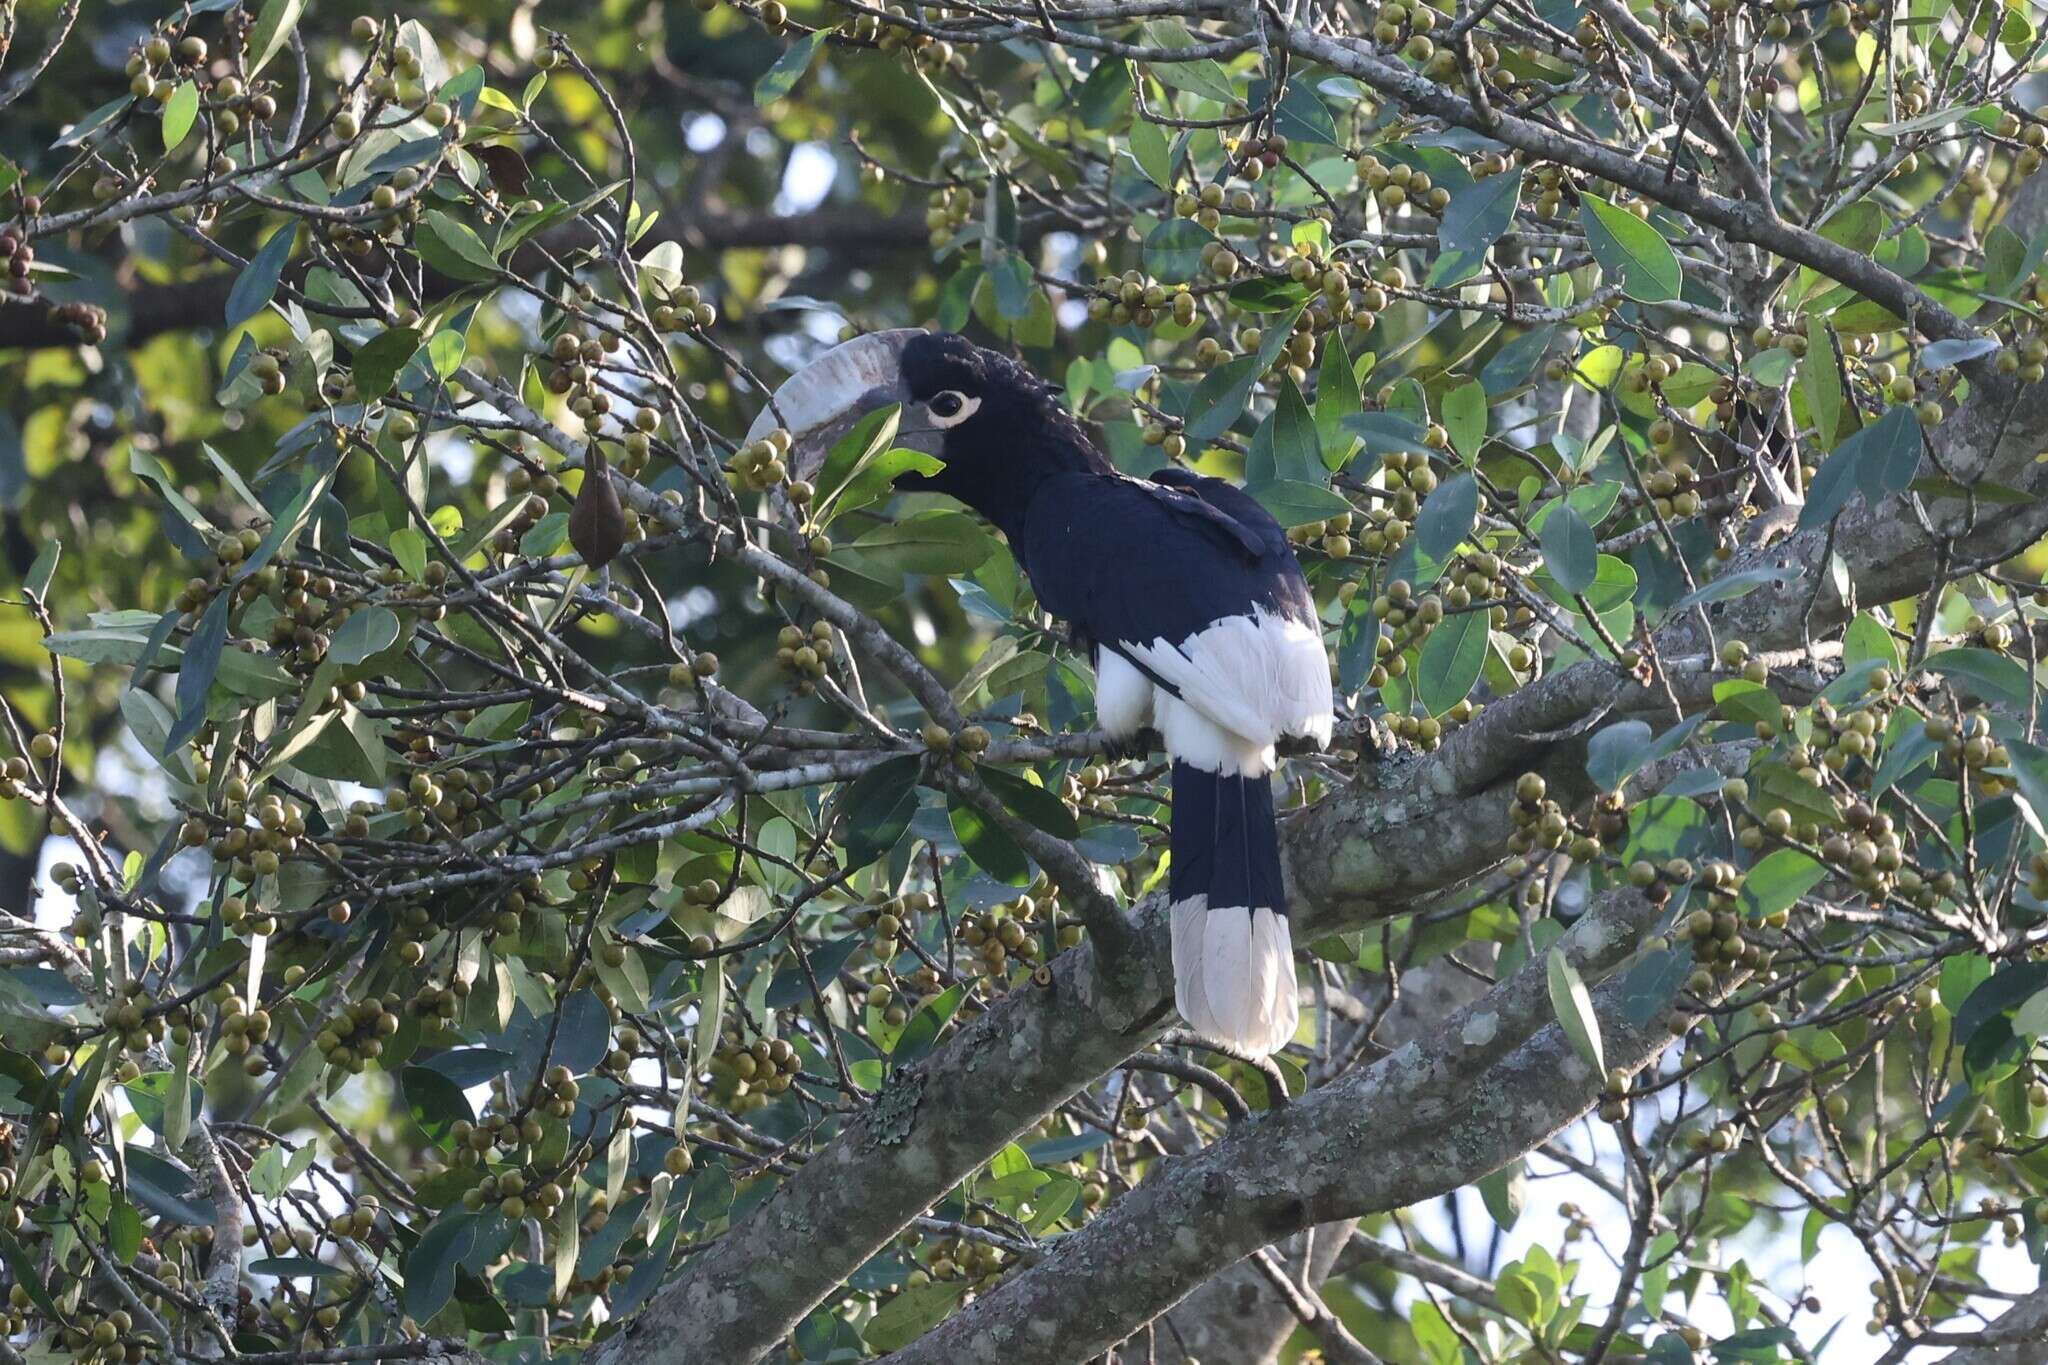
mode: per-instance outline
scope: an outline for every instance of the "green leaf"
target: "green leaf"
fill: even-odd
[[[1484,1205],[1498,1226],[1504,1230],[1511,1230],[1518,1221],[1527,1199],[1528,1184],[1524,1162],[1519,1159],[1481,1179],[1478,1183]]]
[[[1769,583],[1789,581],[1800,576],[1797,570],[1779,566],[1768,566],[1721,575],[1673,604],[1668,613],[1672,615],[1699,605],[1739,598]]]
[[[900,405],[889,404],[864,415],[831,447],[814,480],[818,506],[827,506],[851,480],[870,464],[892,448],[901,415]]]
[[[161,131],[166,154],[174,152],[188,136],[195,122],[199,106],[199,94],[195,83],[188,81],[179,84],[163,107]]]
[[[1221,435],[1230,428],[1242,411],[1253,387],[1264,366],[1257,356],[1240,356],[1214,368],[1199,381],[1190,401],[1185,436],[1196,447]]]
[[[2017,506],[2032,503],[2037,495],[2013,488],[2008,485],[1986,480],[1977,480],[1966,486],[1954,480],[1940,477],[1917,477],[1908,486],[1909,490],[1930,498],[1973,500],[1978,503]]]
[[[22,1286],[33,1304],[51,1320],[60,1322],[65,1319],[49,1293],[35,1261],[26,1254],[11,1233],[0,1229],[0,1260],[4,1260],[11,1272],[14,1283]]]
[[[494,279],[500,271],[489,250],[472,229],[437,209],[428,211],[418,226],[415,243],[421,260],[439,273],[457,281],[474,282]]]
[[[1228,294],[1231,304],[1244,312],[1257,314],[1289,311],[1300,307],[1306,302],[1309,292],[1306,286],[1283,277],[1275,278],[1259,277],[1232,286]]]
[[[131,1263],[139,1251],[143,1237],[143,1224],[135,1209],[126,1199],[116,1196],[108,1214],[107,1229],[110,1247],[115,1257],[124,1264]]]
[[[150,650],[151,634],[139,628],[100,627],[79,631],[54,633],[42,642],[49,652],[90,663],[138,664]],[[239,696],[268,700],[296,694],[302,686],[276,659],[237,650],[224,650],[218,664],[217,681]],[[182,662],[184,650],[162,643],[155,651],[152,665],[160,667]]]
[[[1018,654],[1018,642],[1016,637],[1006,635],[995,638],[949,691],[956,705],[968,707],[976,693],[994,672]],[[995,600],[980,585],[971,583],[967,585],[991,603]],[[961,591],[961,580],[954,580],[952,584],[957,591]],[[1007,620],[1007,614],[1003,614],[1001,619]]]
[[[520,552],[530,557],[545,557],[562,551],[567,544],[567,512],[549,512],[520,538]],[[424,564],[424,550],[423,545],[420,552],[421,563]]]
[[[1795,360],[1790,350],[1784,347],[1773,347],[1753,353],[1743,365],[1744,372],[1763,386],[1774,389],[1783,387],[1792,376]]]
[[[1806,489],[1806,499],[1800,511],[1799,524],[1803,530],[1823,526],[1841,511],[1855,491],[1856,457],[1846,442],[1819,466],[1814,478]]]
[[[1638,576],[1631,565],[1615,556],[1603,554],[1597,556],[1594,578],[1582,595],[1595,612],[1604,615],[1632,600],[1638,583]],[[1536,585],[1563,605],[1575,606],[1546,565],[1530,576]]]
[[[1691,948],[1675,949],[1667,948],[1646,953],[1628,972],[1623,983],[1623,1005],[1625,1017],[1638,1028],[1646,1025],[1670,1005],[1692,969]]]
[[[225,325],[230,328],[238,326],[261,312],[274,296],[294,243],[297,227],[295,219],[276,229],[239,275],[231,289],[225,309]]]
[[[298,22],[303,8],[303,0],[265,0],[247,44],[247,50],[250,56],[244,76],[253,78],[285,46]]]
[[[1489,401],[1484,385],[1474,378],[1452,390],[1442,398],[1442,418],[1453,448],[1462,456],[1468,465],[1475,461],[1486,436],[1489,419]]]
[[[2024,1037],[2037,1040],[2048,1034],[2048,988],[2031,994],[2014,1014],[2012,1026],[2014,1032]]]
[[[45,598],[61,554],[61,541],[51,540],[38,554],[23,579],[23,590],[28,596],[39,600]]]
[[[1054,1227],[1082,1195],[1081,1182],[1066,1176],[1055,1176],[1034,1195],[1035,1212],[1028,1225],[1034,1235],[1042,1235]]]
[[[255,550],[241,562],[233,575],[238,584],[257,572],[279,554],[288,552],[308,522],[318,501],[326,492],[338,467],[338,454],[333,448],[324,446],[308,463],[303,481],[291,501],[277,513]]]
[[[1027,317],[1032,309],[1033,280],[1030,262],[1017,252],[1006,248],[997,260],[986,263],[986,270],[992,288],[998,316],[1006,322],[1014,323]]]
[[[1245,464],[1246,484],[1264,484],[1279,481],[1322,483],[1324,474],[1319,441],[1313,417],[1298,388],[1291,381],[1282,386],[1272,412],[1262,422],[1249,447]]]
[[[1362,413],[1362,396],[1359,383],[1339,330],[1333,329],[1327,337],[1317,383],[1314,415],[1324,468],[1333,471],[1343,468],[1359,445],[1359,437],[1347,429],[1346,422]]]
[[[441,1072],[420,1065],[406,1065],[401,1072],[401,1085],[414,1122],[431,1141],[446,1149],[452,1149],[451,1127],[458,1121],[473,1122],[475,1115],[463,1090]]]
[[[1058,838],[1072,840],[1081,832],[1074,814],[1055,792],[1027,781],[1021,775],[988,765],[979,770],[982,781],[1010,812],[1037,828]]]
[[[422,335],[418,327],[398,327],[384,331],[356,350],[352,368],[358,396],[366,402],[387,394],[397,374],[419,349]]]
[[[417,582],[423,578],[425,572],[427,543],[423,534],[415,527],[402,527],[389,536],[387,544],[394,557],[412,580]]]
[[[1974,989],[1956,1012],[1953,1029],[1956,1042],[1966,1043],[1989,1022],[2017,1008],[2048,985],[2048,962],[2023,961],[2004,964]]]
[[[864,868],[893,848],[909,825],[918,807],[917,788],[920,762],[914,755],[889,759],[864,773],[845,788],[840,800],[840,809],[845,812],[847,823],[844,844],[848,869]]]
[[[1436,1305],[1425,1295],[1415,1301],[1409,1313],[1410,1328],[1429,1365],[1462,1365],[1465,1355],[1462,1342]]]
[[[1843,637],[1843,661],[1846,669],[1868,661],[1875,661],[1887,667],[1897,668],[1902,662],[1900,647],[1888,629],[1868,612],[1863,612],[1850,622]]]
[[[183,1099],[186,1124],[197,1115],[196,1105],[203,1104],[203,1098],[194,1092],[189,1084],[189,1075],[181,1069],[147,1073],[122,1087],[137,1117],[152,1130],[168,1136],[177,1100]]]
[[[754,90],[754,100],[757,106],[764,106],[789,95],[810,66],[833,30],[821,27],[803,36],[786,49],[757,81]]]
[[[1826,869],[1809,856],[1795,849],[1778,849],[1765,857],[1744,875],[1740,898],[1746,915],[1759,918],[1787,909],[1826,877]]]
[[[1576,1052],[1599,1074],[1604,1076],[1605,1070],[1599,1022],[1589,993],[1578,973],[1560,948],[1552,947],[1547,958],[1547,979],[1550,997],[1560,1023]]]
[[[1918,468],[1923,448],[1923,430],[1913,410],[1908,405],[1895,405],[1887,410],[1879,419],[1844,442],[1836,457],[1853,446],[1857,449],[1857,481],[1867,504],[1874,507],[1886,496],[1902,492],[1910,485]]]
[[[1340,145],[1340,138],[1330,109],[1308,80],[1298,79],[1289,83],[1281,93],[1272,116],[1272,131],[1293,140],[1327,147]],[[1249,106],[1256,109],[1267,103],[1271,86],[1267,80],[1255,80],[1247,87],[1246,98]],[[1297,151],[1297,160],[1308,160]]]
[[[1719,714],[1726,719],[1749,724],[1776,722],[1781,712],[1781,704],[1776,696],[1768,687],[1742,679],[1731,679],[1714,684],[1713,694]]]
[[[1289,528],[1323,521],[1355,510],[1346,498],[1321,483],[1281,479],[1245,489],[1283,526]]]
[[[1560,502],[1545,519],[1540,538],[1545,565],[1554,581],[1567,594],[1580,594],[1593,584],[1598,568],[1598,548],[1591,529],[1577,510],[1567,502]]]
[[[821,987],[835,980],[847,961],[866,942],[860,934],[850,934],[808,950],[810,965]],[[775,973],[764,998],[765,1004],[772,1008],[787,1008],[806,1003],[810,999],[808,986],[799,967],[792,962]]]
[[[988,672],[983,681],[990,698],[999,701],[1004,698],[1030,690],[1041,684],[1047,667],[1052,661],[1051,654],[1034,650],[1023,650],[1000,662]]]
[[[1581,192],[1581,221],[1589,249],[1606,275],[1617,280],[1627,296],[1640,302],[1655,303],[1679,298],[1682,287],[1682,270],[1675,251],[1655,227],[1594,194]]]
[[[2006,741],[2010,759],[2009,766],[2018,787],[2017,804],[2038,838],[2048,840],[2048,750],[2030,742],[2014,738]]]
[[[179,748],[196,734],[205,720],[207,694],[219,669],[228,629],[228,612],[236,594],[226,591],[217,593],[186,643],[181,660],[176,691],[178,718],[165,742],[167,751]]]
[[[435,333],[425,347],[427,360],[434,374],[443,381],[451,378],[460,367],[466,355],[466,340],[462,333],[452,329],[443,329]]]
[[[1424,440],[1425,434],[1422,424],[1415,418],[1400,412],[1364,412],[1345,419],[1344,426],[1363,440],[1367,453],[1383,457],[1397,452],[1431,454]]]
[[[2001,342],[1990,335],[1966,338],[1950,338],[1937,341],[1925,347],[1916,358],[1918,367],[1923,370],[1932,371],[1959,365],[1994,354],[2001,349]]]
[[[905,1289],[880,1307],[861,1333],[870,1351],[889,1352],[906,1346],[943,1320],[969,1287],[965,1280],[941,1280]]]
[[[1877,247],[1889,220],[1882,208],[1868,197],[1851,199],[1839,211],[1832,214],[1818,229],[1824,239],[1861,254],[1869,254]]]
[[[1841,818],[1841,812],[1834,799],[1812,782],[1784,764],[1773,760],[1753,764],[1749,774],[1752,806],[1762,812],[1781,807],[1790,811],[1797,822],[1826,825]]]
[[[1142,259],[1145,270],[1164,284],[1177,284],[1193,280],[1200,271],[1203,251],[1215,238],[1193,219],[1171,218],[1162,221],[1146,236],[1142,249]]]
[[[581,1241],[581,1213],[576,1199],[567,1199],[562,1202],[557,1211],[551,1254],[552,1281],[555,1294],[558,1298],[566,1295],[570,1284],[575,1279]]]
[[[931,574],[957,574],[969,572],[982,564],[997,547],[994,541],[975,519],[963,513],[942,510],[926,513],[876,527],[850,544],[862,562],[897,572]]]
[[[1608,725],[1593,735],[1587,746],[1586,767],[1589,776],[1602,791],[1617,791],[1640,766],[1640,753],[1650,742],[1652,731],[1648,723],[1638,720],[1627,720]]]
[[[1866,502],[1874,506],[1883,497],[1906,489],[1918,467],[1922,444],[1922,429],[1910,405],[1894,405],[1874,422],[1845,439],[1821,465],[1810,488],[1798,522],[1801,530],[1822,526],[1841,511],[1855,491],[1863,491]]]
[[[1487,612],[1480,610],[1470,610],[1449,615],[1431,631],[1420,652],[1416,675],[1416,695],[1431,716],[1439,716],[1468,695],[1483,671],[1490,632]]]
[[[1115,127],[1132,102],[1132,86],[1129,63],[1121,58],[1103,56],[1097,61],[1081,85],[1077,98],[1078,109],[1083,126],[1092,131],[1103,132]]]
[[[1438,562],[1446,561],[1475,525],[1479,504],[1479,488],[1472,474],[1460,472],[1447,478],[1428,495],[1418,513],[1416,541],[1419,552]]]
[[[2031,279],[2048,249],[2048,230],[2037,231],[2031,239],[2022,239],[2006,225],[2000,224],[1992,228],[1985,238],[1985,291],[1995,297],[2008,297],[2017,286]]]
[[[1026,885],[1031,879],[1031,866],[1025,854],[1003,831],[974,808],[965,804],[956,796],[948,795],[948,811],[952,829],[971,861],[995,880],[1016,886]]]
[[[383,722],[372,719],[351,706],[344,710],[326,712],[307,730],[305,741],[290,758],[295,767],[314,776],[381,786],[385,779],[385,733]]]
[[[945,1023],[952,1017],[964,994],[962,986],[958,983],[926,1002],[912,1015],[890,1049],[891,1065],[906,1067],[929,1053]]]
[[[1164,86],[1199,95],[1227,106],[1238,97],[1229,75],[1218,62],[1208,57],[1147,63],[1147,71]],[[1153,21],[1145,25],[1145,34],[1150,44],[1162,48],[1181,51],[1194,47],[1197,41],[1181,19],[1174,18]]]
[[[1140,169],[1155,186],[1170,193],[1172,189],[1171,147],[1167,134],[1157,125],[1147,120],[1137,119],[1129,131],[1130,148],[1133,159]]]
[[[192,1197],[195,1183],[191,1174],[173,1162],[146,1148],[130,1146],[125,1155],[128,1178],[126,1193],[159,1216],[190,1227],[212,1226],[214,1219],[212,1208]]]
[[[1962,685],[1985,700],[2023,707],[2031,704],[2033,690],[2026,667],[2014,659],[1976,647],[1959,647],[1936,652],[1924,661],[1923,668],[1941,675],[1952,683]]]
[[[473,1248],[483,1215],[466,1211],[459,1204],[447,1210],[427,1229],[404,1261],[403,1301],[407,1314],[422,1324],[429,1322],[446,1305],[454,1291],[457,1267]]]
[[[1720,382],[1721,376],[1714,370],[1702,364],[1688,361],[1662,383],[1662,389],[1666,400],[1674,407],[1691,408],[1705,399]]]
[[[1439,222],[1440,253],[1426,281],[1431,288],[1442,288],[1466,282],[1479,272],[1487,252],[1512,223],[1522,184],[1522,171],[1516,168],[1513,172],[1490,176],[1454,193]]]
[[[53,148],[65,148],[80,145],[134,104],[134,97],[125,90],[120,94],[81,117],[51,144]]]

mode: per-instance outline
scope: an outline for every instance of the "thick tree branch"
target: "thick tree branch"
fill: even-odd
[[[1172,1161],[1051,1253],[888,1360],[894,1365],[929,1365],[966,1359],[1002,1359],[1012,1365],[1060,1365],[1092,1357],[1124,1339],[1199,1283],[1267,1242],[1319,1223],[1402,1207],[1478,1180],[1574,1121],[1599,1097],[1603,1078],[1576,1054],[1553,1014],[1540,958],[1446,1021],[1432,1046],[1413,1044],[1230,1133],[1197,1154]],[[1614,896],[1572,929],[1559,944],[1586,979],[1598,979],[1628,957],[1659,911],[1637,896]],[[1640,1026],[1627,1017],[1617,983],[1594,992],[1609,1066],[1632,1071],[1652,1061],[1673,1037],[1661,1019]]]
[[[2015,1302],[1988,1325],[1986,1337],[1996,1339],[1980,1345],[1960,1346],[1942,1358],[1942,1365],[2048,1365],[2048,1287],[2044,1287]]]

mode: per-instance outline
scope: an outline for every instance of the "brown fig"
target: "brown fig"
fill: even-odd
[[[625,540],[626,526],[622,505],[611,480],[608,462],[601,448],[595,444],[589,447],[582,485],[568,519],[569,540],[590,568],[603,568],[617,555]]]

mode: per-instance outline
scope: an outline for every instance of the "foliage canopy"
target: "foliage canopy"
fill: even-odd
[[[2039,6],[1916,0],[1385,0],[1377,6],[1199,0],[536,6],[457,0],[361,17],[298,0],[0,2],[0,497],[11,580],[0,641],[0,1361],[481,1359],[918,1361],[1241,1360],[1814,1360],[1845,1327],[1888,1362],[1930,1344],[1969,1362],[2048,1334],[2048,1078],[2048,750],[2039,734],[2048,404]],[[909,324],[970,331],[1053,379],[1128,474],[1181,462],[1238,479],[1290,529],[1320,604],[1342,708],[1336,746],[1291,762],[1284,839],[1316,1004],[1295,1047],[1258,1067],[1173,1028],[1160,901],[1167,812],[1157,756],[1112,754],[1092,727],[1092,679],[986,526],[892,480],[921,465],[878,412],[804,469],[784,436],[741,438],[781,378],[848,332]],[[1416,1207],[1468,1186],[1509,1237],[1538,1178],[1569,1169],[1608,1206],[1466,1264]]]

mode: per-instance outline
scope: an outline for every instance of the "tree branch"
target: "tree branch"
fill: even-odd
[[[803,214],[744,213],[696,218],[674,224],[667,215],[640,245],[649,247],[662,240],[676,240],[688,250],[715,253],[723,250],[799,246],[862,258],[924,247],[930,234],[920,219],[881,216],[859,209],[831,206]],[[121,343],[134,346],[162,334],[218,325],[238,272],[225,271],[175,283],[159,284],[128,280],[110,310],[110,328]],[[75,346],[75,331],[20,303],[0,303],[0,337],[6,347]],[[426,278],[427,298],[444,297],[462,283],[430,272]],[[550,249],[574,248],[575,238],[547,233]],[[517,267],[542,268],[538,252],[513,262]]]
[[[1578,1055],[1555,1020],[1540,957],[1446,1022],[1433,1046],[1410,1045],[1225,1135],[1209,1148],[1167,1164],[1046,1256],[887,1360],[902,1365],[999,1358],[1011,1365],[1064,1365],[1105,1351],[1179,1300],[1189,1288],[1268,1242],[1319,1223],[1394,1209],[1448,1192],[1489,1174],[1578,1118],[1601,1094],[1603,1078]],[[1570,930],[1558,944],[1586,979],[1597,980],[1627,957],[1660,913],[1641,897],[1616,895]],[[1652,1061],[1673,1037],[1661,1018],[1640,1026],[1626,1014],[1618,982],[1594,992],[1608,1064],[1631,1072]]]

